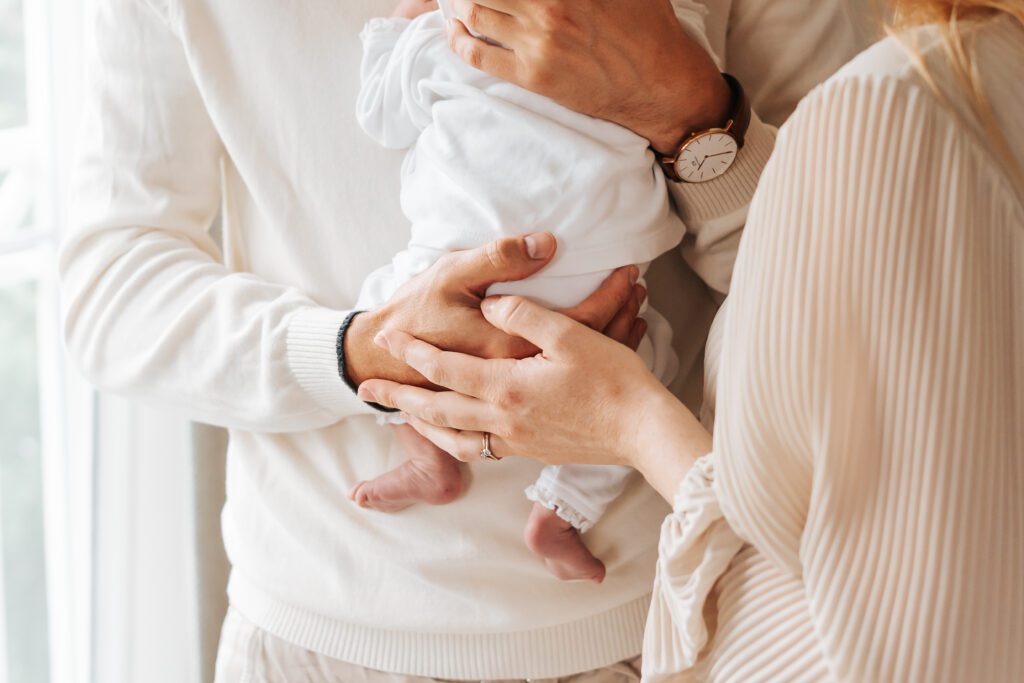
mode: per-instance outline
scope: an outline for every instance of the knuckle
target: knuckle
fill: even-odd
[[[443,386],[446,374],[443,367],[439,362],[437,358],[429,358],[420,364],[420,371],[423,376],[436,384]]]
[[[596,330],[602,326],[602,321],[598,319],[597,313],[590,311],[585,311],[578,314],[576,318],[578,322],[592,329]]]
[[[492,267],[496,269],[501,269],[505,268],[515,261],[517,254],[518,242],[513,238],[503,238],[489,243],[486,250],[486,256]]]
[[[462,462],[470,462],[478,456],[480,451],[474,449],[468,439],[462,439],[457,446],[456,452],[452,454],[457,459]]]
[[[460,55],[465,62],[473,68],[480,69],[483,64],[483,50],[479,43],[475,41],[466,41],[461,46],[460,51]]]
[[[374,387],[373,396],[373,402],[381,405],[392,406],[396,406],[396,398],[391,390],[383,387]]]
[[[482,11],[480,6],[474,3],[467,3],[462,9],[461,18],[463,22],[467,27],[475,29],[479,27],[481,19]]]
[[[523,393],[518,388],[512,387],[507,387],[504,393],[502,403],[509,408],[516,408],[522,405],[524,401]]]
[[[485,256],[490,267],[495,270],[501,270],[504,266],[504,258],[501,249],[501,241],[488,243],[485,252]]]
[[[561,326],[552,336],[551,342],[553,346],[559,349],[571,349],[573,344],[573,338],[574,336],[572,328],[568,326]]]
[[[447,427],[445,417],[442,411],[437,406],[430,404],[425,407],[423,411],[423,419],[427,422],[438,427]]]
[[[549,49],[542,47],[538,49],[540,60],[538,63],[532,63],[525,67],[521,79],[525,88],[542,93],[548,90],[552,83],[551,70],[547,65]]]
[[[525,300],[522,296],[506,296],[504,300],[506,316],[505,317],[509,323],[514,323],[524,316],[525,307]]]
[[[545,35],[554,36],[558,35],[567,22],[566,21],[567,17],[563,9],[560,5],[553,3],[545,3],[537,8],[537,24],[539,28]]]

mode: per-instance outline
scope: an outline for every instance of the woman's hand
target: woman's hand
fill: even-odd
[[[638,468],[667,499],[694,460],[710,450],[710,437],[682,404],[650,373],[640,358],[628,347],[565,317],[516,296],[485,300],[482,310],[488,321],[510,335],[523,336],[543,350],[538,355],[520,360],[487,360],[440,350],[399,330],[381,334],[377,341],[434,383],[452,390],[436,392],[386,381],[369,381],[360,386],[360,397],[402,410],[410,417],[410,425],[441,448],[463,461],[479,460],[484,432],[492,434],[491,449],[498,456],[523,455],[554,464],[576,463],[625,464]]]
[[[392,14],[392,17],[401,17],[409,19],[413,19],[427,12],[438,9],[438,3],[434,0],[400,0]]]
[[[463,22],[453,21],[448,34],[453,50],[468,63],[495,76],[551,98],[576,111],[617,123],[648,139],[659,152],[671,153],[688,132],[723,125],[728,117],[731,93],[710,56],[683,31],[668,0],[454,0],[454,9]],[[501,44],[491,45],[470,35],[465,26]]]

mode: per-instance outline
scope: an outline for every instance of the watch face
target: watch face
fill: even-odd
[[[710,131],[698,136],[686,144],[676,163],[676,173],[686,182],[698,183],[708,181],[718,177],[730,168],[736,157],[738,147],[735,139],[729,133]]]

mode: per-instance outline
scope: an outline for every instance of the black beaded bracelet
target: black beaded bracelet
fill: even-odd
[[[365,311],[353,311],[346,316],[339,328],[337,336],[336,347],[336,352],[338,364],[338,372],[340,377],[343,381],[354,393],[358,394],[358,387],[349,377],[346,370],[346,362],[344,348],[345,337],[350,326],[355,317]],[[397,409],[386,407],[374,402],[364,401],[367,405],[381,412],[388,413],[400,412]]]

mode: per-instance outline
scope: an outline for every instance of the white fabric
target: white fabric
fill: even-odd
[[[69,236],[60,259],[68,349],[87,376],[102,388],[165,407],[180,407],[193,419],[230,428],[223,534],[233,571],[228,595],[234,608],[262,628],[304,648],[372,668],[435,677],[464,679],[550,677],[588,670],[638,654],[665,504],[636,477],[588,538],[588,546],[607,561],[608,577],[601,587],[559,583],[521,543],[522,521],[530,510],[520,491],[539,476],[541,465],[520,459],[475,468],[468,494],[451,506],[418,507],[391,517],[356,509],[345,497],[354,484],[405,460],[398,446],[337,375],[336,333],[367,275],[405,247],[410,235],[397,199],[401,154],[383,150],[359,131],[353,112],[359,86],[360,30],[369,18],[390,12],[391,0],[295,3],[283,1],[98,0],[95,41]],[[847,59],[852,44],[839,0],[724,0],[711,5],[706,20],[711,47],[754,89],[761,78],[781,84],[772,101],[795,101]],[[687,259],[706,282],[727,288],[732,246],[774,139],[774,129],[756,119],[736,164],[720,181],[671,190],[687,220]],[[665,313],[705,316],[708,299],[690,278],[686,288],[664,293]],[[684,319],[675,325],[689,375],[704,329]],[[223,215],[224,250],[219,250],[207,232],[216,213]],[[798,64],[778,56],[778,33],[802,56]],[[677,282],[687,274],[679,258],[665,266]],[[773,124],[789,110],[773,105]]]
[[[400,286],[424,270],[450,249],[475,247],[521,231],[524,224],[551,231],[560,241],[555,261],[538,276],[492,287],[489,293],[522,294],[556,309],[574,306],[592,293],[614,268],[636,263],[646,270],[648,262],[679,243],[685,230],[670,206],[665,177],[658,167],[646,141],[625,128],[570,111],[549,99],[503,82],[465,64],[448,47],[443,14],[436,10],[411,21],[399,18],[371,20],[361,33],[364,49],[357,114],[361,127],[379,143],[388,148],[410,148],[402,169],[401,203],[412,226],[410,245],[365,280],[356,307],[373,310],[386,302]],[[540,478],[526,490],[527,498],[554,510],[581,531],[589,531],[624,488],[632,469],[623,467],[566,466],[545,468]],[[671,348],[671,331],[662,315],[649,315],[650,330],[638,352],[666,385],[674,379],[679,364]],[[694,11],[689,18],[690,31],[702,31],[702,15]],[[377,421],[395,424],[395,417],[383,415]]]
[[[753,203],[724,319],[713,454],[705,457],[683,482],[673,515],[665,525],[645,646],[645,681],[1016,681],[1024,669],[1024,462],[1024,187],[1015,184],[998,142],[982,130],[945,62],[936,31],[927,28],[915,35],[943,95],[937,97],[924,83],[904,49],[892,38],[873,47],[805,100],[782,131]],[[1023,95],[1017,76],[1024,72],[1024,28],[1006,16],[968,27],[978,48],[977,66],[1012,157],[1024,164]]]
[[[654,168],[654,155],[645,139],[620,126],[573,112],[550,100],[492,77],[464,63],[448,46],[443,17],[438,10],[413,19],[372,19],[363,31],[362,87],[357,105],[358,122],[369,136],[387,149],[410,149],[402,168],[401,206],[412,225],[409,246],[393,258],[388,284],[405,281],[451,250],[475,247],[501,236],[521,234],[523,227],[556,233],[565,244],[551,264],[528,285],[516,283],[551,305],[571,305],[592,292],[611,269],[630,263],[645,264],[680,243],[685,228],[670,208],[665,176]],[[391,292],[377,292],[380,283],[370,277],[371,301],[386,301]]]

